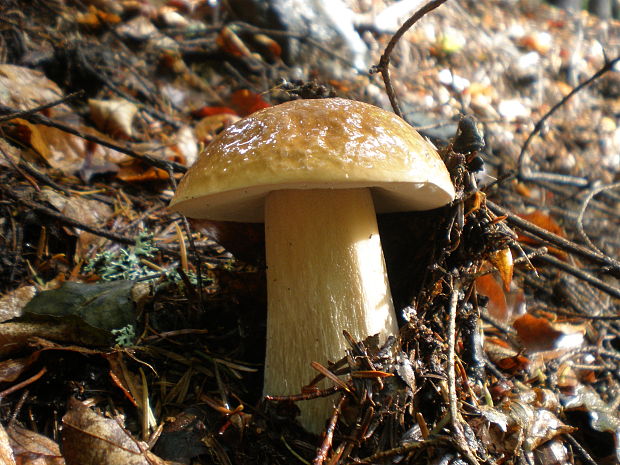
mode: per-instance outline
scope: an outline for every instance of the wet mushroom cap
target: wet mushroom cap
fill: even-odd
[[[454,197],[454,189],[445,166],[434,148],[407,123],[392,113],[362,102],[336,98],[315,100],[296,100],[259,111],[228,127],[213,140],[180,182],[176,195],[171,203],[171,208],[189,217],[224,221],[263,222],[264,201],[269,191],[285,189],[307,189],[370,188],[377,213],[433,209],[449,203]]]

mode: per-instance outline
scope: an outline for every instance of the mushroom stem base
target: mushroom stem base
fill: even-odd
[[[370,335],[379,334],[383,341],[398,330],[389,287],[372,198],[369,189],[320,189],[316,190],[284,190],[271,192],[267,198],[265,219],[268,293],[267,351],[266,356],[264,393],[272,395],[296,394],[317,374],[309,364],[315,361],[327,366],[328,361],[336,361],[344,356],[348,347],[343,336],[343,330],[348,331],[355,340],[362,340]],[[321,431],[333,408],[334,397],[299,402],[301,412],[300,423],[309,430],[316,433]]]

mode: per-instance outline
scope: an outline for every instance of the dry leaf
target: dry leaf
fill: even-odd
[[[554,322],[542,317],[537,317],[527,313],[513,321],[513,326],[516,330],[520,339],[529,351],[542,351],[551,350],[559,348],[577,347],[582,345],[585,332],[585,326]]]
[[[63,94],[57,84],[47,78],[42,72],[28,68],[6,64],[0,64],[0,103],[21,110],[26,110],[47,103],[63,98]],[[63,104],[45,111],[46,116],[51,116],[58,113],[67,111],[67,106]]]
[[[229,126],[240,119],[240,117],[232,114],[225,113],[216,115],[207,116],[197,123],[194,129],[194,134],[200,143],[207,144],[222,130]]]
[[[217,44],[222,50],[231,55],[237,57],[249,57],[253,55],[250,50],[235,32],[230,27],[224,26],[220,31],[216,39]]]
[[[562,228],[547,214],[539,210],[534,210],[533,212],[519,215],[522,218],[534,224],[539,227],[557,235],[563,238],[566,238],[566,234]],[[520,233],[518,233],[518,240],[521,242],[532,245],[537,247],[541,245],[540,241],[538,241]],[[554,247],[547,246],[549,252],[559,258],[564,260],[567,258],[567,254],[563,251]]]
[[[146,444],[134,438],[125,430],[119,417],[113,419],[105,418],[97,414],[84,404],[74,399],[70,399],[68,412],[63,417],[62,439],[63,451],[67,465],[163,465],[167,463],[150,452]]]
[[[114,137],[122,136],[127,137],[132,137],[133,133],[132,125],[134,118],[138,111],[136,105],[124,99],[110,100],[104,100],[88,99],[91,117],[98,129]]]
[[[51,439],[47,437],[15,425],[7,429],[9,440],[15,456],[18,460],[20,464],[45,465],[64,465],[65,461],[62,457],[58,444]]]
[[[0,298],[0,323],[17,317],[21,315],[21,312],[25,305],[33,298],[36,293],[36,288],[33,286],[23,286],[8,292],[1,297]]]
[[[231,96],[231,104],[236,110],[239,115],[243,117],[262,109],[272,106],[264,100],[261,95],[246,89],[242,89],[234,92]]]
[[[491,262],[499,272],[501,278],[503,283],[504,291],[510,292],[513,273],[513,258],[509,247],[506,248],[490,253],[489,258]]]
[[[487,310],[491,316],[499,321],[506,322],[509,320],[509,314],[506,296],[502,287],[498,282],[498,280],[491,274],[487,274],[476,278],[476,291],[485,296],[489,299],[487,306]]]
[[[7,433],[4,427],[0,423],[0,464],[3,465],[16,465],[16,464],[13,452],[9,442],[9,438]]]
[[[101,228],[105,229],[106,222],[112,217],[113,211],[111,207],[104,203],[96,200],[83,197],[77,195],[68,197],[58,192],[48,188],[44,188],[39,195],[63,214],[68,217],[89,226]],[[76,260],[84,254],[94,241],[102,239],[94,234],[75,228],[69,232],[78,236],[78,242],[76,252]]]

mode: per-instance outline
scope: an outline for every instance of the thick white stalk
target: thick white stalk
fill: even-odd
[[[313,360],[326,365],[328,360],[335,361],[343,357],[348,346],[342,334],[345,329],[357,340],[379,333],[383,341],[398,330],[389,287],[372,198],[369,189],[356,189],[282,190],[270,193],[266,201],[265,216],[268,298],[267,344],[264,393],[274,395],[295,394],[317,374],[309,365]],[[331,413],[333,398],[301,402],[297,404],[302,410],[300,421],[311,432],[320,432]]]

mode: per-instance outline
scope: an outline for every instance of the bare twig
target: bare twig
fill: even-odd
[[[603,191],[608,190],[616,189],[620,188],[620,182],[609,185],[607,185],[592,189],[584,199],[581,207],[576,221],[577,229],[578,233],[587,244],[591,248],[600,254],[605,255],[590,239],[586,233],[583,227],[583,218],[586,210],[591,200],[598,194]]]
[[[423,449],[451,443],[448,438],[438,437],[430,440],[408,443],[401,446],[376,453],[364,459],[355,460],[354,463],[359,465],[366,464],[373,464],[381,462],[385,459],[399,455],[404,455]]]
[[[589,273],[573,266],[550,255],[543,255],[538,258],[544,262],[556,268],[566,272],[588,283],[594,287],[616,298],[620,298],[620,288],[613,286],[602,280],[597,278]],[[525,250],[532,251],[529,247],[523,246]]]
[[[606,62],[600,69],[589,78],[581,83],[577,86],[557,103],[544,115],[537,121],[533,129],[528,136],[521,149],[518,159],[518,177],[522,180],[528,181],[528,174],[524,174],[525,155],[533,138],[542,130],[547,119],[576,94],[613,68],[620,60],[620,56]]]
[[[459,290],[453,287],[449,306],[448,347],[448,367],[447,371],[448,383],[449,408],[453,434],[453,438],[458,449],[472,465],[478,465],[480,464],[468,445],[460,421],[461,417],[459,413],[457,404],[456,381],[455,365],[456,349],[456,320]]]
[[[55,128],[74,135],[83,139],[112,149],[140,160],[148,164],[167,171],[169,168],[176,172],[184,173],[188,168],[176,162],[164,160],[148,155],[138,153],[128,148],[114,144],[102,138],[85,133],[65,124],[55,121],[41,115],[29,113],[22,117],[33,124],[39,124]],[[0,115],[11,115],[17,113],[13,108],[0,104]]]
[[[328,425],[326,431],[325,437],[320,447],[317,452],[316,456],[312,463],[315,465],[322,465],[327,457],[328,452],[332,446],[332,441],[338,418],[339,418],[342,407],[346,398],[344,394],[340,399],[333,412]]]
[[[131,245],[135,245],[135,239],[123,236],[98,229],[73,219],[33,201],[21,198],[9,190],[4,190],[5,193],[14,200],[26,206],[32,210],[57,220],[64,224],[114,241],[122,244]]]
[[[34,114],[38,112],[52,107],[57,106],[67,101],[72,99],[81,97],[84,95],[84,91],[83,90],[69,94],[62,98],[27,110],[19,111],[0,117],[0,123],[13,119],[18,118],[24,118],[27,116]]]
[[[505,216],[508,223],[521,229],[524,233],[535,236],[561,248],[564,250],[594,261],[609,268],[617,273],[620,273],[620,265],[617,261],[594,250],[589,249],[539,227],[532,223],[512,213],[496,204],[491,201],[487,200],[487,205],[492,212],[500,216]]]
[[[395,114],[402,118],[403,114],[401,110],[390,78],[389,71],[390,56],[396,44],[407,31],[419,20],[426,14],[440,6],[448,0],[433,0],[423,6],[400,27],[390,40],[384,51],[380,59],[379,64],[371,68],[371,74],[379,72],[383,78],[388,96]]]

